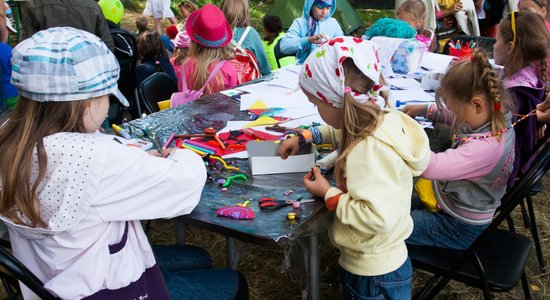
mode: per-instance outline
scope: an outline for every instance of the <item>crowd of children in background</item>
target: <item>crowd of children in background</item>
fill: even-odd
[[[316,168],[304,177],[304,184],[311,194],[325,199],[327,208],[337,214],[328,236],[339,250],[345,296],[351,299],[366,297],[410,298],[412,265],[407,256],[406,244],[465,249],[479,236],[491,221],[503,195],[530,166],[532,157],[528,156],[540,137],[544,122],[550,121],[550,99],[544,102],[548,95],[550,31],[546,0],[497,1],[485,0],[396,0],[394,17],[377,20],[362,38],[345,36],[339,23],[333,17],[338,5],[337,0],[305,0],[302,15],[295,19],[285,33],[280,16],[267,15],[262,18],[262,36],[251,26],[249,0],[222,0],[220,5],[206,4],[201,7],[188,0],[178,4],[181,20],[179,24],[167,0],[148,0],[143,15],[135,19],[135,41],[128,40],[129,62],[134,68],[125,68],[117,55],[120,46],[111,34],[122,31],[115,22],[104,18],[98,4],[84,0],[71,0],[76,5],[62,8],[66,14],[80,17],[66,18],[54,13],[66,4],[59,0],[30,1],[27,6],[22,35],[26,40],[17,48],[12,79],[12,47],[0,42],[2,77],[0,113],[15,109],[10,120],[0,127],[0,147],[6,155],[0,166],[3,187],[33,185],[32,194],[38,186],[29,172],[38,172],[38,178],[44,178],[47,166],[41,161],[32,162],[32,143],[38,143],[42,152],[55,153],[49,135],[58,135],[69,144],[91,139],[118,153],[118,164],[142,162],[152,168],[169,168],[182,162],[194,164],[199,173],[203,171],[187,153],[171,150],[161,155],[169,159],[124,153],[109,141],[83,135],[97,130],[105,117],[109,94],[117,94],[109,83],[120,76],[110,76],[97,85],[104,88],[89,93],[83,98],[73,89],[63,94],[52,85],[36,93],[21,64],[29,64],[27,51],[34,49],[39,40],[54,51],[56,46],[36,32],[50,28],[41,34],[71,43],[93,37],[86,49],[107,60],[104,72],[131,72],[130,88],[119,86],[131,98],[132,91],[155,72],[165,72],[177,85],[179,91],[200,90],[208,95],[243,84],[242,63],[234,59],[240,49],[257,69],[259,77],[290,64],[304,64],[308,71],[299,73],[299,85],[327,124],[304,131],[282,143],[278,153],[284,159],[298,152],[306,142],[333,143],[339,147],[335,170],[337,186],[333,188]],[[400,112],[387,107],[376,44],[366,40],[376,36],[416,39],[432,52],[444,52],[458,35],[476,36],[480,33],[494,39],[494,63],[503,67],[499,73],[493,68],[485,51],[476,49],[470,58],[453,63],[441,81],[435,105],[407,105]],[[35,231],[19,228],[23,222],[40,228],[46,221],[31,204],[29,190],[5,189],[0,195],[0,213],[13,232],[33,236]],[[133,254],[143,260],[143,269],[126,271],[125,276],[137,279],[159,272],[141,228],[127,216],[117,216],[106,210],[111,204],[90,198],[89,205],[98,207],[100,218],[116,218],[115,236],[129,228],[141,249]],[[417,123],[410,117],[423,116],[431,121],[450,124],[454,131],[452,148],[440,153],[430,152],[427,136]],[[46,125],[51,132],[37,131],[38,136],[22,141],[29,145],[19,146],[8,131],[20,132],[14,122],[41,109],[59,123]],[[85,278],[83,282],[96,284],[88,290],[52,286],[51,290],[63,296],[90,296],[102,291],[96,281]],[[49,277],[48,267],[20,254],[44,280],[52,285],[71,272]],[[231,270],[219,278],[231,278],[239,284],[227,286],[227,292],[238,296],[246,290],[246,280]],[[197,203],[181,204],[173,213],[142,214],[138,218],[164,217],[187,212]],[[19,161],[8,162],[11,156],[23,161],[26,178],[16,178],[8,168]],[[63,73],[76,68],[77,61],[62,60]],[[203,182],[191,182],[195,189],[189,201],[199,197]],[[62,48],[64,58],[79,57],[75,50]],[[20,249],[32,246],[22,237],[14,240]],[[520,117],[532,114],[538,108],[537,116],[512,125]],[[128,282],[113,281],[116,289],[123,289]],[[24,219],[7,205],[16,206],[28,219]],[[166,17],[171,23],[163,32],[161,21]],[[375,281],[384,283],[380,289],[368,288]],[[24,152],[24,157],[16,156],[10,147]],[[72,29],[51,27],[72,26],[90,33]],[[45,101],[62,102],[53,104],[49,111]],[[153,16],[154,28],[149,27],[149,16]],[[33,70],[39,70],[40,63],[34,61]],[[44,124],[28,124],[31,130]],[[81,216],[100,219],[80,211]],[[24,94],[18,105],[18,90]],[[99,184],[106,180],[97,173]],[[89,258],[74,261],[80,265]],[[98,221],[95,225],[108,226]]]

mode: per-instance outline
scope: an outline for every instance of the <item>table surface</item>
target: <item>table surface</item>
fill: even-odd
[[[257,200],[263,197],[273,197],[279,199],[295,199],[299,197],[311,198],[310,194],[305,190],[302,179],[304,174],[300,173],[254,176],[249,173],[247,160],[236,160],[241,172],[247,175],[247,181],[243,183],[238,181],[233,181],[227,192],[222,192],[220,188],[216,182],[207,182],[202,194],[201,200],[191,214],[179,217],[183,222],[248,242],[261,245],[274,245],[281,239],[301,234],[304,225],[326,211],[323,201],[319,198],[316,202],[302,204],[299,209],[294,209],[290,205],[274,211],[263,211],[259,208]],[[239,101],[221,94],[214,94],[172,109],[161,111],[141,119],[133,120],[132,124],[142,128],[146,126],[160,137],[163,143],[171,133],[183,134],[188,133],[200,133],[204,128],[212,127],[218,130],[224,127],[228,120],[245,120],[249,117],[246,112],[239,112]],[[238,220],[230,218],[217,216],[215,211],[224,206],[228,206],[243,202],[251,199],[249,206],[254,212],[256,218],[249,220]],[[298,217],[295,221],[287,220],[287,212],[296,212]],[[295,192],[287,196],[283,193],[289,189]],[[222,178],[230,174],[221,173]]]

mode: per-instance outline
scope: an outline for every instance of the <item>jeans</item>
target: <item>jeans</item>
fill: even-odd
[[[411,289],[412,265],[409,257],[407,260],[396,270],[386,274],[375,276],[359,276],[343,270],[344,299],[348,300],[353,300],[358,299],[362,300],[373,299],[411,299]]]
[[[490,224],[478,225],[473,225],[465,223],[443,212],[433,212],[423,209],[419,205],[419,200],[413,197],[411,215],[414,225],[412,233],[406,241],[407,244],[429,246],[461,250],[467,249],[487,227]]]

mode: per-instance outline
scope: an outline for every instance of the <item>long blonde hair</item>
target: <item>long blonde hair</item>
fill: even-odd
[[[233,56],[228,45],[218,48],[205,47],[191,40],[189,48],[188,56],[184,61],[182,65],[186,67],[190,59],[195,59],[194,80],[193,90],[199,90],[205,83],[211,71],[220,60],[230,60]],[[224,88],[224,78],[221,70],[209,83],[204,90],[204,94],[207,95],[214,93]],[[190,76],[186,76],[189,81]]]
[[[59,132],[85,132],[83,119],[86,109],[93,100],[61,102],[48,102],[42,103],[20,96],[19,101],[13,112],[8,115],[7,119],[0,129],[0,175],[1,179],[0,204],[0,214],[7,217],[19,225],[24,223],[18,214],[18,210],[28,219],[33,227],[47,227],[46,223],[41,216],[40,205],[37,196],[37,189],[46,174],[47,160],[47,154],[44,147],[44,137]],[[31,184],[32,165],[35,148],[37,152],[38,164],[38,175],[35,182]]]
[[[220,3],[220,8],[223,12],[230,25],[232,29],[239,27],[246,27],[250,26],[250,22],[249,5],[248,0],[223,0],[221,4]]]
[[[455,64],[450,68],[442,79],[437,94],[437,103],[440,108],[444,107],[443,101],[455,101],[464,103],[468,103],[475,95],[483,95],[483,98],[487,103],[491,109],[491,113],[492,133],[496,134],[506,127],[504,116],[506,112],[513,110],[512,100],[504,90],[501,79],[493,69],[484,50],[480,49],[474,49],[471,60],[463,60]],[[494,109],[496,103],[500,103],[500,110]]]
[[[353,147],[363,140],[372,135],[384,116],[381,108],[375,104],[368,102],[363,104],[358,102],[348,93],[344,94],[343,116],[341,120],[342,137],[338,156],[335,167],[335,172],[337,183],[341,185],[345,184],[344,170],[347,157]],[[345,85],[350,87],[354,91],[365,94],[375,86],[374,82],[366,77],[355,65],[352,59],[348,58],[342,63],[345,76]]]

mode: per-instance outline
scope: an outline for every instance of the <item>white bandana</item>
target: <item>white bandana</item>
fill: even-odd
[[[335,38],[322,44],[313,51],[304,62],[299,79],[299,83],[304,89],[324,102],[338,108],[342,107],[345,92],[351,93],[354,98],[357,102],[363,103],[370,101],[378,104],[380,98],[379,93],[382,87],[380,84],[380,65],[377,52],[378,48],[373,42],[362,39],[344,36]],[[374,82],[375,87],[365,95],[359,94],[351,91],[351,88],[345,86],[345,79],[342,64],[346,58],[351,58],[359,70],[368,78]]]

